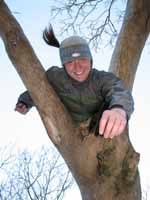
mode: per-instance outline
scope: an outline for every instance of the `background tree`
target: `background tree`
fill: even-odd
[[[148,186],[144,188],[142,192],[143,192],[143,196],[142,200],[149,200],[150,198],[150,187]]]
[[[60,102],[52,88],[48,84],[44,71],[29,44],[21,29],[5,4],[4,1],[0,0],[0,33],[5,45],[8,54],[12,62],[16,68],[33,99],[46,128],[49,136],[62,155],[75,178],[79,186],[81,192],[82,198],[86,200],[90,199],[112,199],[119,200],[128,199],[137,200],[141,198],[140,187],[137,165],[139,157],[135,152],[130,143],[127,133],[110,141],[103,139],[96,138],[93,134],[83,137],[87,129],[75,128],[73,123],[64,107]],[[119,35],[110,66],[110,70],[112,71],[124,79],[126,86],[131,89],[134,81],[135,74],[142,50],[149,33],[149,26],[150,4],[148,0],[141,0],[139,1],[132,0],[128,1],[123,24]]]
[[[52,20],[56,20],[60,23],[59,24],[60,27],[58,32],[60,36],[61,35],[65,33],[78,33],[83,36],[87,38],[94,48],[99,48],[104,44],[114,44],[114,40],[115,40],[121,25],[125,11],[126,1],[110,0],[97,0],[85,0],[81,1],[77,0],[71,0],[73,1],[68,0],[60,1],[56,0],[58,1],[53,1],[53,5],[51,9]]]
[[[11,156],[11,150],[8,145],[7,150],[7,157],[9,154],[9,162],[5,160],[2,162],[4,163],[0,170],[1,177],[0,184],[0,199],[3,200],[34,200],[49,200],[47,199],[56,200],[62,200],[67,189],[71,187],[73,180],[71,175],[65,164],[58,153],[52,149],[44,147],[33,153],[30,153],[26,150],[23,151],[15,155]],[[0,152],[0,156],[4,156],[4,150]]]

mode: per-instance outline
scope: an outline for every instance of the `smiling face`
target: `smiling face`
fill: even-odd
[[[69,76],[75,80],[81,82],[85,81],[88,77],[89,74],[91,70],[91,60],[86,58],[81,58],[83,59],[79,58],[81,59],[76,59],[72,61],[68,62],[64,64],[65,66],[65,68]]]

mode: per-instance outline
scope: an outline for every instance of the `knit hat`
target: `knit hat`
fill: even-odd
[[[85,39],[81,38],[83,37],[76,36],[72,36],[67,38],[61,42],[61,45],[55,36],[53,29],[51,24],[48,24],[50,25],[46,28],[45,29],[43,33],[43,38],[45,42],[49,45],[59,48],[60,57],[62,65],[63,65],[68,62],[69,62],[78,58],[87,58],[91,60],[92,62],[92,57],[90,49],[88,44]]]
[[[68,38],[64,39],[60,45],[59,51],[60,53],[60,57],[62,65],[63,65],[68,62],[72,61],[78,58],[87,58],[91,60],[92,60],[92,57],[91,52],[89,46],[86,41],[86,40],[81,37],[77,36],[72,36]]]

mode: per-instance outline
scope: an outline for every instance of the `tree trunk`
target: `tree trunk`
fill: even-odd
[[[133,148],[128,137],[128,130],[126,130],[124,134],[111,140],[99,136],[97,137],[93,134],[88,132],[88,124],[81,124],[79,128],[75,126],[65,108],[60,101],[52,87],[49,84],[45,75],[45,72],[23,32],[21,28],[11,13],[3,0],[0,0],[0,35],[4,41],[5,47],[9,57],[23,81],[33,100],[38,110],[50,138],[65,160],[79,186],[83,200],[127,200],[140,200],[141,198],[140,183],[138,169],[139,154],[136,153]],[[125,81],[127,87],[131,88],[132,86],[138,62],[147,37],[149,32],[149,0],[139,0],[138,2],[135,0],[130,0],[128,3],[125,18],[112,59],[110,70],[122,77]]]

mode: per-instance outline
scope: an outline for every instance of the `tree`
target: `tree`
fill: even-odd
[[[12,156],[10,152],[7,152],[7,155],[9,155],[9,163],[5,160],[2,162],[4,163],[3,168],[0,169],[1,178],[0,183],[0,199],[3,200],[7,199],[8,200],[22,200],[26,199],[31,200],[45,200],[49,199],[56,200],[62,200],[67,189],[71,187],[73,180],[68,169],[67,169],[65,164],[58,153],[54,149],[46,148],[42,147],[37,151],[32,154],[25,150],[17,154]],[[3,152],[0,152],[0,156],[3,156]]]
[[[150,191],[150,187],[148,185],[147,187],[143,189],[143,196],[142,200],[149,200],[150,198],[150,193],[149,195]]]
[[[49,85],[45,75],[44,70],[31,47],[21,28],[14,18],[3,0],[0,0],[0,34],[4,42],[8,55],[27,88],[38,110],[50,138],[65,160],[75,179],[80,189],[83,200],[94,200],[101,199],[106,200],[110,199],[121,200],[127,199],[132,200],[141,200],[141,194],[140,183],[138,169],[139,154],[135,152],[130,142],[127,129],[122,136],[117,137],[112,140],[106,140],[103,138],[98,138],[93,134],[88,134],[88,126],[85,124],[81,124],[80,127],[75,127],[68,113],[65,108],[61,103],[54,90]],[[150,30],[150,4],[149,0],[128,0],[126,10],[121,30],[119,34],[110,65],[109,70],[113,72],[124,80],[127,88],[132,89],[136,71],[142,50],[144,46]]]
[[[61,36],[64,32],[75,32],[73,33],[79,32],[81,36],[83,33],[85,38],[86,37],[93,45],[93,47],[97,48],[99,47],[101,43],[105,43],[113,44],[114,40],[118,34],[118,30],[120,26],[124,13],[124,11],[125,1],[109,0],[105,1],[105,0],[96,1],[98,0],[92,0],[81,1],[75,0],[69,1],[70,0],[66,0],[62,1],[57,1],[53,2],[53,7],[52,5],[51,11],[52,19],[56,19],[59,21],[60,31],[58,31]],[[104,38],[103,36],[105,36],[105,40]]]

